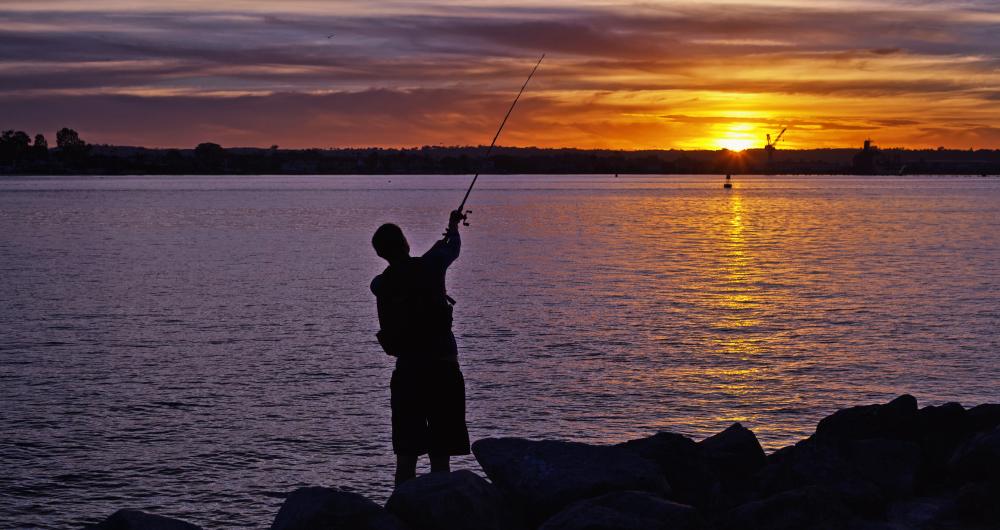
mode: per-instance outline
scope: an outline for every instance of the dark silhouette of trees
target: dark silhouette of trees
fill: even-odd
[[[162,163],[165,170],[182,170],[188,165],[179,149],[168,149],[163,156]]]
[[[43,134],[40,133],[36,134],[32,148],[32,157],[39,160],[44,160],[48,158],[49,151],[48,150],[48,144]]]
[[[83,151],[87,145],[79,136],[79,135],[74,129],[64,128],[57,132],[57,147],[64,151]]]
[[[782,150],[779,157],[769,163],[765,149],[749,149],[739,152],[724,150],[648,150],[642,151],[522,148],[498,147],[487,160],[485,146],[426,146],[422,148],[376,148],[282,149],[278,147],[226,149],[215,143],[206,142],[189,149],[150,149],[138,147],[90,146],[73,129],[63,128],[56,135],[56,149],[50,151],[44,135],[36,134],[33,145],[29,136],[22,131],[8,130],[0,134],[0,175],[15,174],[259,174],[471,174],[479,170],[486,174],[744,174],[765,172],[799,174],[961,174],[1000,175],[1000,150],[926,150],[878,149],[871,145],[856,158],[859,149]]]
[[[0,136],[0,164],[4,165],[8,165],[15,169],[20,163],[26,159],[28,154],[31,140],[29,136],[23,131],[6,130]]]
[[[61,160],[68,168],[79,169],[86,167],[86,160],[89,154],[90,146],[80,138],[79,134],[75,130],[68,128],[61,128],[56,135],[57,147],[59,151],[58,155]]]
[[[220,172],[224,169],[226,153],[224,149],[218,144],[206,142],[200,144],[195,148],[194,153],[197,166],[200,170],[211,173],[216,173]]]
[[[223,156],[225,154],[225,150],[219,144],[207,142],[205,143],[200,143],[195,149],[195,155],[199,158],[206,158]]]

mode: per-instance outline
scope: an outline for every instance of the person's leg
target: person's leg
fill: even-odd
[[[450,472],[450,456],[469,453],[469,436],[465,421],[464,380],[456,361],[439,364],[433,376],[433,381],[429,387],[430,406],[428,417],[428,425],[430,433],[430,443],[429,452],[432,472]]]
[[[416,474],[416,466],[418,457],[415,455],[404,455],[398,454],[395,475],[395,485],[397,486],[409,479],[415,478]]]
[[[450,456],[446,454],[431,454],[429,455],[431,466],[431,473],[444,472],[450,472]]]
[[[398,368],[393,372],[391,384],[392,432],[392,446],[397,458],[395,477],[396,486],[416,476],[416,466],[418,457],[428,451],[428,436],[426,422],[424,418],[420,396],[420,389],[413,374]]]

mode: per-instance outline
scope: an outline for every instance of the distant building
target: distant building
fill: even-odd
[[[866,139],[863,145],[863,149],[853,156],[852,169],[855,174],[864,175],[874,174],[876,169],[876,163],[880,152],[878,147],[873,145],[871,139]]]

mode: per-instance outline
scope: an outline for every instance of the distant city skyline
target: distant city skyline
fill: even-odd
[[[495,2],[411,1],[407,2],[285,1],[154,2],[37,0],[30,3],[0,2],[0,128],[44,134],[53,145],[57,128],[74,127],[87,142],[158,147],[191,147],[206,140],[227,146],[336,147],[488,144],[507,105],[542,51],[548,54],[500,140],[501,145],[628,149],[736,149],[764,147],[765,136],[789,127],[780,148],[857,147],[868,136],[884,147],[1000,148],[1000,5],[993,1],[943,2],[896,0],[876,3],[815,1],[647,2],[529,1]]]

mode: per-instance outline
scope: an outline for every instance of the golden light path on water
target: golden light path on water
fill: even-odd
[[[768,371],[767,362],[758,358],[767,348],[783,340],[780,333],[761,328],[762,319],[766,319],[765,305],[782,303],[770,295],[759,285],[768,274],[760,265],[748,240],[748,217],[752,216],[737,185],[722,201],[711,204],[709,219],[689,228],[693,232],[690,239],[702,247],[700,253],[708,259],[702,270],[690,277],[682,276],[688,285],[678,287],[683,291],[701,292],[699,311],[689,312],[677,316],[686,320],[696,318],[698,322],[687,322],[688,326],[707,331],[698,345],[713,361],[704,366],[679,367],[674,365],[662,369],[656,374],[639,374],[643,370],[629,371],[629,377],[613,382],[628,386],[635,377],[647,384],[668,383],[677,380],[698,381],[711,392],[719,395],[724,403],[738,403],[742,405],[719,410],[704,422],[752,422],[756,415],[749,411],[749,407],[767,399],[766,375]],[[676,205],[672,196],[641,201],[635,218],[642,219],[650,209],[660,208],[656,220],[643,228],[653,231],[648,237],[652,239],[667,223],[676,224],[676,212],[669,210]],[[659,295],[666,304],[678,288],[660,285],[643,295]],[[664,278],[677,279],[677,272],[665,264],[659,273]],[[672,339],[665,335],[657,338],[667,341]]]
[[[797,286],[803,284],[802,271],[794,270],[795,257],[781,251],[795,233],[818,234],[825,222],[823,209],[784,197],[747,193],[738,176],[733,189],[704,196],[671,193],[649,197],[623,196],[595,211],[620,213],[629,222],[620,224],[603,215],[577,236],[609,248],[615,262],[598,277],[612,285],[592,284],[586,287],[595,300],[615,295],[626,310],[625,322],[640,318],[643,324],[625,329],[597,316],[591,330],[603,330],[596,340],[610,341],[621,354],[620,363],[603,359],[597,371],[608,387],[645,396],[677,392],[687,398],[661,402],[662,429],[688,432],[698,437],[730,422],[742,422],[756,429],[771,448],[802,434],[787,426],[765,419],[777,414],[797,414],[801,377],[796,373],[816,363],[805,352],[817,348],[795,338],[802,330],[789,325],[789,318],[822,320],[822,313]],[[622,438],[621,425],[610,425],[606,440],[611,443]],[[710,400],[712,412],[688,415],[685,409],[702,407]],[[560,220],[555,226],[574,224],[572,218]],[[592,250],[591,260],[606,256]],[[812,239],[805,247],[823,242]]]
[[[721,366],[705,368],[695,375],[707,379],[718,394],[724,395],[727,402],[737,401],[743,404],[756,403],[767,390],[762,384],[761,376],[767,369],[757,365],[756,358],[772,338],[765,333],[755,333],[753,329],[760,324],[763,303],[761,289],[755,284],[767,275],[767,271],[758,268],[747,242],[746,235],[744,199],[737,189],[728,194],[727,200],[718,210],[718,222],[706,226],[706,240],[714,244],[716,258],[710,269],[718,284],[707,299],[712,320],[707,327],[715,332],[707,341],[707,352],[723,361]],[[729,410],[721,411],[712,418],[717,421],[742,422],[752,421],[755,417],[745,411]]]
[[[752,327],[759,323],[756,314],[760,302],[755,297],[754,280],[764,272],[754,268],[754,260],[747,248],[744,232],[742,197],[735,191],[728,196],[731,215],[725,239],[721,240],[720,249],[723,261],[721,273],[726,283],[723,293],[717,299],[720,320],[718,327],[736,330]],[[715,379],[719,391],[737,399],[763,391],[754,376],[761,369],[753,367],[741,368],[719,368],[707,370],[706,376]],[[760,341],[767,339],[755,339],[741,336],[713,339],[715,355],[730,357],[735,361],[746,362],[761,351]],[[716,418],[720,420],[743,421],[750,419],[744,413]]]

